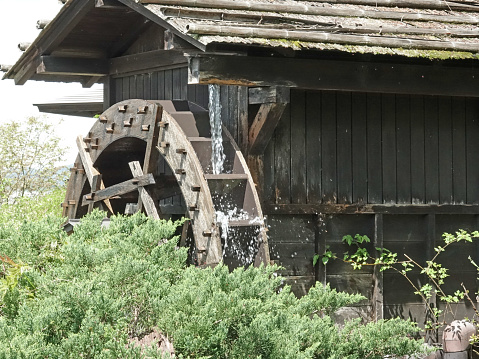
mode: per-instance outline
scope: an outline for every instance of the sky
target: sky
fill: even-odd
[[[82,88],[80,84],[50,83],[38,81],[29,81],[23,86],[16,86],[13,80],[0,80],[0,123],[5,123],[13,121],[21,121],[32,116],[40,116],[45,117],[47,121],[56,125],[57,133],[62,139],[62,146],[69,148],[66,158],[66,163],[73,163],[77,153],[75,140],[78,135],[86,135],[96,120],[82,117],[65,116],[46,114],[41,114],[32,103],[52,102],[61,97],[74,95],[88,91]],[[18,60],[22,53],[17,46],[20,42],[33,42],[40,32],[36,27],[37,21],[41,19],[53,19],[60,10],[62,5],[59,0],[0,0],[0,64],[12,65]],[[0,71],[0,79],[5,74]]]

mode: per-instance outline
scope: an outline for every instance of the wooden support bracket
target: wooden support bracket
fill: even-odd
[[[285,88],[275,88],[273,89],[267,89],[262,92],[255,89],[250,89],[250,96],[252,96],[249,102],[255,104],[262,103],[249,130],[248,149],[248,155],[259,155],[263,154],[283,113],[284,110],[289,102],[289,89]]]

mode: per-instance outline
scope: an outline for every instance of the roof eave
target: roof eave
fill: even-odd
[[[56,16],[45,28],[11,68],[1,79],[14,79],[16,84],[22,85],[35,74],[36,70],[35,64],[38,62],[41,56],[48,52],[68,35],[70,29],[74,27],[89,10],[95,6],[95,0],[68,0]]]
[[[68,0],[56,16],[45,28],[11,68],[5,74],[2,79],[13,79],[17,85],[22,85],[27,81],[34,77],[42,56],[53,51],[55,46],[59,44],[88,12],[95,7],[95,0]],[[169,30],[180,38],[186,41],[200,51],[205,52],[206,46],[192,37],[183,33],[176,28],[147,9],[143,6],[131,0],[117,0],[146,18],[162,27]]]

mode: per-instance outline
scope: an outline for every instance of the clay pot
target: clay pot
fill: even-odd
[[[449,325],[445,329],[443,333],[443,351],[447,353],[465,351],[469,346],[469,340],[472,335],[476,334],[476,327],[471,323],[465,320],[455,320]]]

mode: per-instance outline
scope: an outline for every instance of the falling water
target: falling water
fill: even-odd
[[[264,222],[259,218],[252,218],[248,213],[232,204],[228,204],[228,196],[219,195],[217,199],[221,204],[222,211],[216,211],[216,221],[221,228],[221,235],[223,242],[223,258],[228,253],[233,255],[238,262],[245,265],[253,262],[256,251],[257,234],[252,236],[244,247],[246,238],[236,238],[235,229],[230,227],[231,223],[237,221],[246,221],[251,225],[258,225]],[[219,174],[224,173],[224,162],[226,157],[223,148],[222,125],[221,113],[222,107],[220,101],[220,85],[209,85],[209,116],[211,132],[212,148],[212,156],[211,161],[213,174]]]
[[[223,149],[222,128],[221,110],[220,95],[220,86],[215,84],[207,86],[209,87],[209,115],[211,131],[212,147],[212,162],[213,174],[219,174],[223,172],[223,167],[225,156]]]

